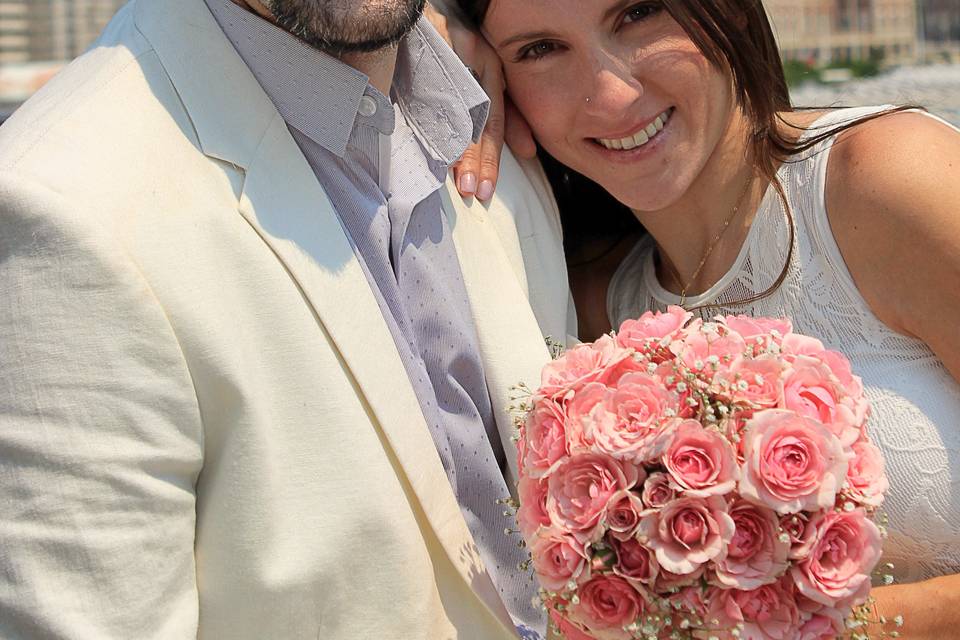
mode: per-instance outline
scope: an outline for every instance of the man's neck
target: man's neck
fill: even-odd
[[[389,97],[397,60],[397,46],[391,46],[374,52],[358,53],[350,53],[339,55],[338,59],[368,76],[370,84],[384,95]]]
[[[343,62],[368,76],[371,85],[386,96],[389,96],[396,64],[397,54],[397,46],[392,46],[374,52],[354,53],[347,53],[336,56]],[[276,25],[274,16],[261,0],[231,0],[237,5]]]

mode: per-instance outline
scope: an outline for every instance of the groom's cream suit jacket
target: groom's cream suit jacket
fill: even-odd
[[[480,561],[382,314],[331,205],[274,107],[224,36],[201,0],[135,0],[122,9],[95,48],[68,67],[0,129],[0,638],[149,639],[491,639],[516,637],[508,616]],[[506,154],[497,196],[489,207],[464,203],[451,187],[445,203],[472,307],[502,439],[510,448],[509,388],[520,380],[534,384],[548,355],[543,336],[566,337],[570,307],[556,209],[538,166],[522,166]]]

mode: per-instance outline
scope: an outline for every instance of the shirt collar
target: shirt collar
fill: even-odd
[[[393,110],[389,100],[369,84],[368,76],[333,57],[308,45],[291,34],[228,0],[205,0],[217,22],[269,97],[286,123],[339,157],[344,155],[353,130],[358,125],[374,126],[384,134],[391,134],[395,126]],[[425,18],[421,18],[412,31],[400,42],[392,93],[405,118],[422,143],[437,160],[449,165],[456,161],[471,142],[479,139],[489,111],[489,100],[468,70]],[[360,104],[365,95],[379,105],[373,117],[360,114]]]
[[[490,101],[473,76],[425,17],[421,19],[400,45],[394,78],[393,91],[408,122],[428,149],[440,160],[449,165],[459,158],[471,142],[479,140],[488,116]]]

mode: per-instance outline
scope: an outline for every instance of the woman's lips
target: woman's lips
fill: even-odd
[[[656,138],[666,125],[673,113],[675,108],[671,107],[660,114],[645,126],[626,136],[614,138],[592,138],[593,141],[608,150],[619,151],[628,151],[645,145]]]
[[[588,138],[587,141],[590,147],[606,161],[618,163],[633,163],[646,158],[652,155],[662,148],[672,131],[672,117],[675,113],[675,108],[671,107],[663,113],[667,115],[665,123],[659,115],[662,126],[654,132],[653,137],[646,133],[646,127],[642,130],[647,139],[641,144],[637,144],[626,150],[621,142],[619,150],[613,145],[609,145],[610,140],[604,140],[609,144],[605,144],[596,138]],[[638,132],[636,136],[642,140],[643,136]]]

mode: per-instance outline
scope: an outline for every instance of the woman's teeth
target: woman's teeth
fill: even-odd
[[[597,138],[596,141],[607,149],[616,150],[630,150],[644,145],[658,133],[663,129],[671,114],[671,110],[667,110],[660,115],[644,129],[630,137],[619,139],[607,139]]]

